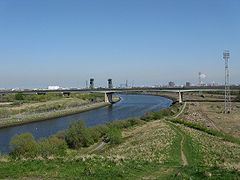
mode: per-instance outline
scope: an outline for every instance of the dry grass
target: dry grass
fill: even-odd
[[[0,155],[0,163],[9,162],[10,162],[10,157],[6,155]]]
[[[13,125],[22,124],[37,121],[48,120],[48,119],[60,117],[68,115],[82,112],[101,107],[106,106],[109,104],[104,102],[92,103],[82,103],[81,105],[81,101],[79,102],[75,102],[79,105],[75,106],[76,105],[75,103],[70,105],[66,102],[64,103],[65,108],[48,110],[44,109],[39,109],[35,111],[34,112],[34,107],[31,112],[25,112],[13,115],[8,116],[10,117],[2,118],[0,120],[0,127],[5,127]],[[55,104],[55,106],[58,106],[60,104]],[[46,105],[48,109],[49,106],[50,105]]]
[[[140,127],[136,127],[126,131],[124,131],[123,136],[125,140],[122,144],[109,149],[104,153],[108,156],[119,156],[124,159],[139,160],[145,160],[150,162],[154,162],[163,163],[167,160],[169,155],[168,153],[170,149],[174,139],[175,133],[168,125],[163,122],[159,121],[153,121],[155,122],[150,122]]]
[[[187,134],[192,137],[194,147],[199,149],[203,157],[203,164],[207,166],[218,166],[226,168],[236,169],[240,170],[240,145],[224,141],[221,139],[217,137],[209,135],[203,132],[189,128],[179,125],[178,126],[184,130],[186,134]]]
[[[187,113],[186,113],[182,115],[182,119],[189,120],[187,121],[197,122],[205,125],[211,128],[217,129],[229,134],[239,137],[240,137],[240,103],[236,102],[232,103],[233,109],[231,114],[224,114],[223,111],[224,104],[222,103],[208,102],[191,102],[193,103],[188,103],[188,108]]]

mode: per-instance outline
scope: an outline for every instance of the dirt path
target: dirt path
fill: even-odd
[[[99,150],[103,149],[103,147],[108,143],[102,142],[98,145],[98,146],[90,151],[89,152],[89,153],[93,153]]]
[[[184,136],[180,131],[181,137],[182,135],[181,144],[181,156],[182,164],[183,166],[187,166],[188,164],[188,162],[184,152],[184,140],[185,140]]]
[[[181,141],[180,148],[181,146],[180,152],[181,150],[181,156],[182,164],[183,166],[187,166],[188,164],[188,162],[184,152],[184,144],[185,138],[183,133],[176,127],[174,129],[179,132],[179,133],[181,136]],[[186,102],[184,102],[184,104],[181,110],[174,118],[178,118],[184,111],[186,107]]]
[[[171,122],[164,121],[169,125],[170,125],[171,128],[175,131],[177,135],[181,137],[180,143],[179,144],[181,159],[181,163],[183,166],[187,166],[189,164],[187,158],[185,154],[184,146],[185,140],[185,136],[184,132],[181,131],[176,125]]]
[[[174,118],[178,118],[184,111],[186,107],[186,102],[185,102],[181,110]]]
[[[216,130],[220,131],[220,130],[213,121],[213,120],[208,117],[207,113],[205,113],[203,109],[202,104],[198,104],[200,105],[199,108],[200,112],[204,119],[206,119]]]

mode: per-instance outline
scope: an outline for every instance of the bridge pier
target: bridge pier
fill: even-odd
[[[108,103],[113,103],[112,95],[113,93],[112,92],[108,93],[110,92],[105,92],[105,102]]]
[[[183,92],[179,91],[178,94],[179,92],[179,103],[183,103]]]
[[[65,96],[69,97],[71,93],[69,92],[62,92],[62,95]]]
[[[36,95],[46,95],[46,92],[37,92]]]

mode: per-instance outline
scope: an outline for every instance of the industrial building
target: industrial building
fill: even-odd
[[[186,87],[190,87],[191,85],[191,83],[190,82],[186,82],[185,88]]]
[[[90,89],[94,89],[94,78],[91,78],[90,81],[90,87],[89,85]]]
[[[175,83],[171,81],[168,83],[169,88],[170,87],[175,87]]]
[[[110,89],[114,88],[113,87],[112,79],[108,79],[108,88]]]

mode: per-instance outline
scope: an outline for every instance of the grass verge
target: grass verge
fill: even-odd
[[[170,117],[169,119],[169,117],[165,119],[174,123],[181,124],[187,127],[202,131],[208,134],[219,137],[220,138],[221,138],[226,141],[238,144],[240,144],[240,139],[236,137],[230,135],[223,132],[211,129],[208,128],[200,124],[195,123],[187,121],[186,121],[179,119],[175,119]]]

